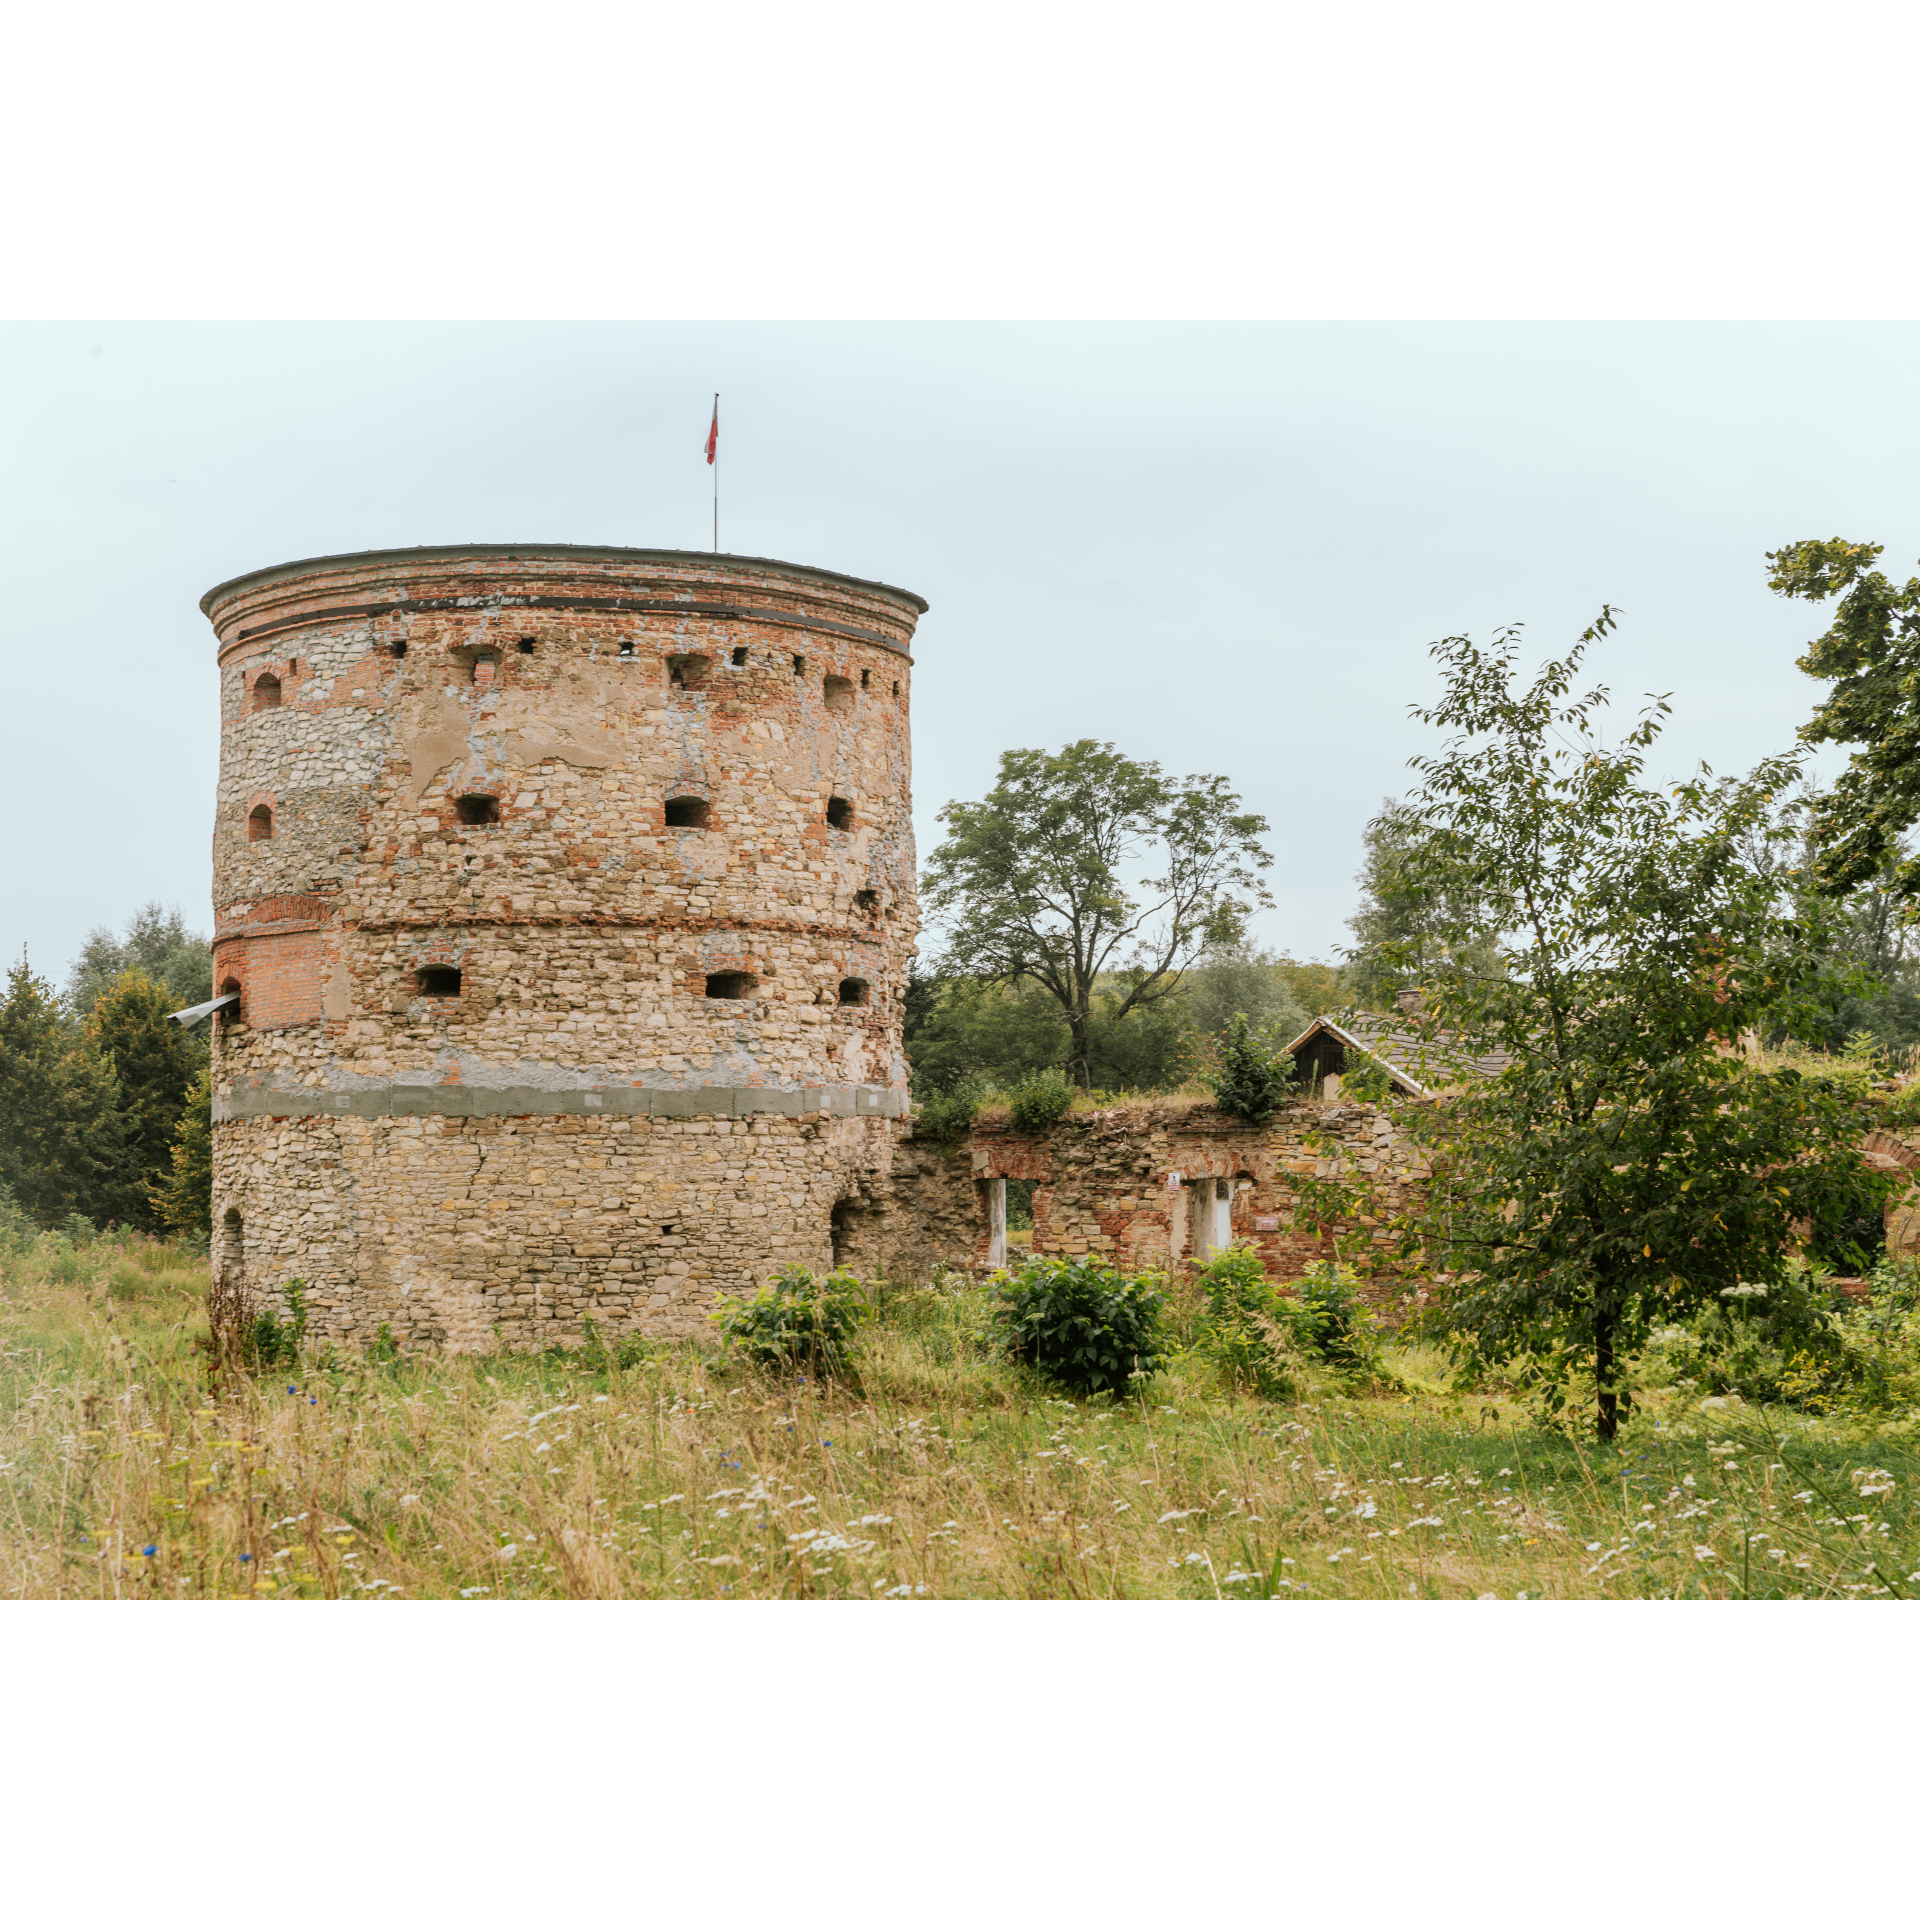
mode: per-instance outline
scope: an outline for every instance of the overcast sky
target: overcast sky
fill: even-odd
[[[0,537],[7,544],[5,802],[14,830],[0,902],[0,949],[62,978],[87,931],[159,898],[206,927],[217,734],[212,636],[195,603],[216,581],[276,561],[377,547],[519,539],[705,548],[711,509],[701,447],[713,390],[722,391],[721,547],[903,585],[931,601],[915,647],[915,807],[923,858],[944,800],[986,791],[1000,751],[1098,737],[1177,772],[1222,772],[1269,822],[1276,907],[1255,930],[1296,956],[1329,955],[1345,936],[1362,829],[1423,739],[1406,710],[1435,689],[1426,648],[1441,635],[1523,621],[1535,650],[1565,645],[1610,600],[1623,622],[1596,662],[1623,719],[1648,691],[1673,695],[1668,762],[1736,769],[1789,743],[1819,690],[1792,663],[1823,617],[1765,592],[1765,550],[1831,533],[1885,542],[1903,579],[1920,549],[1920,330],[1909,324],[777,324],[194,324],[19,324],[0,330]]]

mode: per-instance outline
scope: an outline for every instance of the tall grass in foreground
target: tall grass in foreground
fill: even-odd
[[[1745,1413],[1654,1412],[1605,1452],[1528,1425],[1516,1403],[1451,1394],[1430,1350],[1389,1359],[1401,1385],[1351,1398],[1335,1383],[1286,1408],[1232,1394],[1191,1354],[1153,1381],[1144,1401],[1075,1403],[1015,1372],[991,1348],[978,1292],[894,1294],[861,1338],[852,1382],[780,1380],[741,1358],[674,1345],[617,1360],[594,1344],[576,1353],[479,1358],[349,1359],[206,1385],[203,1264],[148,1241],[73,1243],[49,1235],[0,1260],[0,1593],[12,1597],[1209,1597],[1857,1597],[1920,1592],[1920,1532],[1912,1496],[1920,1450],[1906,1432]]]

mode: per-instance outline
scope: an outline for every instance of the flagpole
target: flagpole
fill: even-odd
[[[713,423],[714,441],[713,478],[714,482],[713,505],[713,551],[717,557],[718,549],[718,475],[717,452],[717,410],[718,396],[717,391],[714,396],[714,408]]]

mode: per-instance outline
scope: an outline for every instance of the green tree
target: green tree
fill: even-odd
[[[48,983],[32,973],[25,957],[7,974],[7,994],[0,1002],[0,1186],[10,1187],[18,1204],[43,1226],[54,1227],[76,1212],[103,1224],[116,1217],[115,1202],[124,1200],[127,1159],[112,1065],[89,1048],[85,1035],[66,1018]]]
[[[1233,946],[1208,950],[1184,976],[1185,997],[1192,1025],[1197,1033],[1217,1041],[1242,1017],[1254,1031],[1283,1044],[1295,1038],[1311,1021],[1314,1012],[1303,1003],[1280,957],[1244,939]]]
[[[1057,1004],[1039,988],[1025,981],[999,982],[967,977],[914,975],[909,983],[904,1010],[904,1039],[916,1090],[951,1094],[965,1079],[1005,1087],[1064,1062],[1068,1033]]]
[[[1904,903],[1920,894],[1920,858],[1900,848],[1900,835],[1920,820],[1920,578],[1898,588],[1872,564],[1884,550],[1880,545],[1835,539],[1802,541],[1768,554],[1770,588],[1786,598],[1838,602],[1832,626],[1810,645],[1797,664],[1809,676],[1836,683],[1800,732],[1807,743],[1835,742],[1860,747],[1831,788],[1813,803],[1814,882],[1824,893],[1841,894],[1874,881],[1891,862],[1893,894]]]
[[[153,1224],[149,1182],[165,1174],[193,1079],[200,1066],[200,1052],[189,1035],[167,1016],[181,1003],[137,968],[131,968],[95,999],[85,1027],[90,1048],[113,1067],[125,1154],[122,1190],[111,1202],[115,1217],[141,1225]]]
[[[1746,838],[1745,852],[1756,872],[1771,878],[1782,904],[1807,927],[1809,939],[1825,955],[1811,1036],[1817,1045],[1837,1053],[1865,1030],[1882,1049],[1901,1049],[1920,1043],[1920,958],[1915,921],[1897,892],[1897,868],[1908,852],[1903,841],[1883,859],[1878,872],[1839,898],[1822,892],[1813,879],[1818,852],[1811,822],[1821,794],[1809,778]]]
[[[1362,901],[1347,925],[1356,936],[1349,976],[1354,1000],[1375,1009],[1390,1006],[1396,992],[1433,967],[1459,965],[1484,973],[1498,969],[1498,946],[1488,929],[1489,915],[1481,901],[1435,897],[1414,858],[1419,830],[1419,812],[1408,803],[1388,798],[1363,832],[1363,866],[1356,878]],[[1457,931],[1465,926],[1481,929],[1462,942]],[[1384,956],[1389,948],[1400,959],[1389,966]]]
[[[82,1020],[92,1011],[94,1001],[127,970],[136,968],[174,996],[174,1007],[201,1004],[212,997],[211,945],[205,937],[189,931],[179,910],[150,901],[131,917],[121,937],[102,926],[91,931],[71,971],[66,995],[69,1011]]]
[[[1491,1080],[1467,1074],[1446,1100],[1405,1110],[1436,1159],[1425,1225],[1403,1222],[1403,1252],[1422,1246],[1445,1275],[1434,1287],[1440,1317],[1484,1360],[1530,1356],[1561,1381],[1576,1367],[1592,1380],[1599,1437],[1613,1438],[1626,1403],[1620,1366],[1657,1324],[1684,1318],[1736,1286],[1790,1291],[1785,1263],[1799,1221],[1833,1231],[1887,1190],[1856,1153],[1866,1116],[1821,1081],[1755,1069],[1729,1041],[1748,1026],[1804,1031],[1812,1018],[1823,954],[1743,850],[1798,773],[1797,755],[1769,759],[1744,781],[1648,782],[1643,765],[1668,709],[1658,701],[1611,747],[1595,725],[1606,690],[1573,691],[1587,649],[1614,625],[1610,609],[1568,654],[1517,686],[1513,631],[1484,651],[1462,636],[1438,644],[1445,691],[1419,718],[1452,734],[1441,753],[1412,762],[1424,777],[1409,859],[1415,881],[1433,901],[1496,903],[1494,921],[1440,922],[1441,950],[1489,931],[1501,940],[1505,969],[1489,973],[1429,962],[1419,978],[1438,1027],[1511,1062]],[[1414,940],[1386,960],[1412,967]]]
[[[164,1173],[150,1181],[148,1191],[151,1208],[163,1223],[176,1230],[211,1237],[212,1182],[211,1093],[210,1068],[201,1068],[194,1078],[170,1148],[169,1163]]]
[[[1134,762],[1107,744],[1083,739],[1052,755],[1035,749],[1005,752],[995,786],[983,802],[950,801],[938,815],[947,832],[928,864],[923,896],[946,931],[946,968],[987,980],[1036,982],[1056,1003],[1068,1029],[1067,1065],[1074,1080],[1089,1085],[1097,989],[1104,977],[1132,970],[1109,1015],[1115,1023],[1177,993],[1183,972],[1202,951],[1236,943],[1253,908],[1271,903],[1259,871],[1272,863],[1258,839],[1267,822],[1244,811],[1222,776],[1166,777],[1156,762]]]

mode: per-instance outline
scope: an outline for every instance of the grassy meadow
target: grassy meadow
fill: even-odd
[[[41,1235],[0,1254],[0,1594],[36,1598],[1153,1598],[1869,1598],[1920,1594],[1919,1443],[1905,1420],[1819,1419],[1656,1391],[1618,1448],[1601,1450],[1536,1421],[1518,1398],[1455,1392],[1432,1350],[1384,1351],[1376,1380],[1357,1388],[1330,1376],[1287,1406],[1231,1393],[1195,1355],[1180,1358],[1135,1401],[1079,1403],[1012,1369],[988,1343],[981,1290],[893,1292],[861,1336],[856,1377],[827,1385],[766,1375],[740,1356],[680,1345],[477,1358],[331,1356],[209,1384],[204,1357],[206,1266],[191,1250],[136,1238]]]

